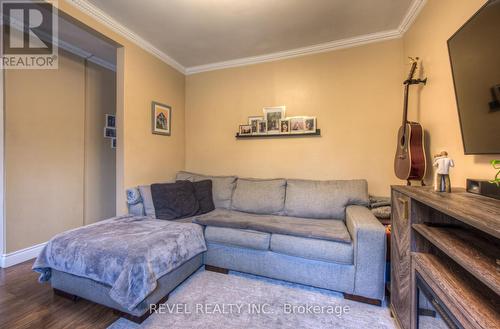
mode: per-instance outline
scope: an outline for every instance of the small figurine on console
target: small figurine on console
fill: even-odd
[[[448,154],[446,151],[442,151],[442,152],[434,156],[433,166],[437,168],[434,179],[434,190],[438,192],[446,192],[451,193],[451,185],[449,175],[449,171],[450,167],[454,167],[454,163],[452,159],[448,158]]]

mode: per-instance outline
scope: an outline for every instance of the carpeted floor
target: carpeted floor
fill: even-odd
[[[227,275],[201,270],[193,275],[175,290],[159,313],[153,314],[140,326],[121,318],[107,329],[164,328],[193,328],[214,329],[253,328],[257,329],[280,328],[344,328],[348,329],[371,328],[396,328],[387,306],[378,307],[343,299],[341,294],[326,290],[234,272]]]

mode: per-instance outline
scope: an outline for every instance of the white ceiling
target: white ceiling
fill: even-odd
[[[408,18],[410,12],[415,10],[415,4],[422,4],[423,0],[223,0],[87,0],[93,5],[119,23],[185,68],[189,68],[280,52],[348,39],[392,32],[400,33],[401,26]]]

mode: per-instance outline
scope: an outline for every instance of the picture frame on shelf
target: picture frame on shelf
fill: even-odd
[[[291,117],[289,118],[290,122],[290,134],[303,134],[305,130],[305,121],[303,116],[298,116],[296,117]]]
[[[171,112],[172,110],[170,106],[153,101],[151,106],[152,116],[152,133],[155,134],[167,136],[171,136]]]
[[[239,135],[241,136],[245,136],[252,135],[252,126],[248,124],[246,125],[240,125],[239,128]]]
[[[258,129],[256,135],[266,135],[267,133],[267,122],[266,120],[262,120],[258,122]]]
[[[286,118],[285,119],[281,119],[279,120],[280,134],[290,134],[290,119]]]
[[[316,133],[316,117],[304,117],[304,133]]]
[[[263,116],[251,116],[249,117],[248,118],[248,124],[252,126],[252,134],[257,134],[258,130],[258,122],[265,120]]]
[[[285,119],[286,110],[286,106],[277,106],[273,107],[265,107],[263,108],[264,116],[267,126],[267,134],[279,134],[280,132],[280,125],[279,120],[284,119]]]

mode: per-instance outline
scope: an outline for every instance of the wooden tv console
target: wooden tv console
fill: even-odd
[[[417,309],[416,276],[420,277],[462,328],[500,328],[500,200],[485,197],[468,193],[463,189],[454,189],[452,193],[434,192],[431,187],[392,186],[391,279],[391,311],[398,325],[403,329],[417,329]]]

